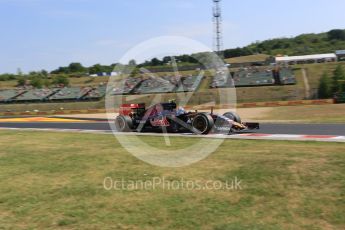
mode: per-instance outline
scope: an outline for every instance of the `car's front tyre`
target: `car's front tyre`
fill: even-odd
[[[225,117],[226,117],[231,120],[241,124],[242,122],[240,117],[237,113],[233,112],[227,112],[222,115]]]
[[[193,120],[192,123],[193,128],[197,130],[201,134],[207,134],[210,132],[214,125],[214,121],[211,115],[210,115],[206,113],[200,113],[196,115]]]

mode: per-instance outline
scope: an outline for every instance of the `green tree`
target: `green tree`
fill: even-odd
[[[26,82],[25,78],[21,76],[21,77],[18,78],[17,85],[20,86],[24,86]]]
[[[328,38],[331,40],[340,40],[345,41],[345,31],[343,30],[337,29],[335,29],[330,31],[326,34],[328,34]]]
[[[332,83],[326,72],[322,75],[319,85],[318,90],[318,95],[320,99],[324,99],[331,98],[333,96],[332,89]]]
[[[60,75],[56,76],[53,80],[53,84],[67,86],[69,85],[69,80],[67,76],[63,75]]]
[[[43,82],[42,84],[42,79],[38,77],[35,77],[31,79],[30,83],[33,87],[38,88],[42,88]]]
[[[0,77],[0,81],[7,81],[8,79],[8,78],[7,74],[1,74]]]
[[[51,71],[51,74],[67,74],[69,71],[68,67],[59,67],[58,69]]]
[[[96,64],[94,65],[89,68],[89,73],[91,74],[95,74],[103,72],[102,70],[103,70],[101,65],[100,64]]]
[[[153,66],[157,66],[162,64],[162,63],[159,59],[155,58],[154,57],[151,61],[151,65]]]
[[[39,73],[35,71],[30,71],[32,72],[28,72],[30,73],[28,74],[30,78],[33,78],[39,76]]]
[[[9,74],[5,73],[6,74],[1,74],[0,77],[0,81],[6,81],[13,80],[17,79],[18,76],[13,74]]]
[[[83,64],[79,63],[72,63],[70,64],[69,64],[68,68],[68,72],[71,73],[82,73],[86,71],[86,68],[81,65]]]
[[[49,74],[48,71],[47,71],[43,69],[44,70],[41,70],[40,74],[45,78],[47,78]]]
[[[332,89],[333,93],[337,93],[343,91],[345,88],[345,82],[344,84],[345,78],[345,73],[343,67],[340,65],[338,65],[334,71],[333,74],[332,85]]]
[[[163,58],[162,61],[165,65],[166,64],[170,62],[171,62],[171,56],[167,56]]]
[[[44,86],[49,88],[51,85],[52,84],[50,80],[46,79],[45,80],[44,78],[43,83]]]
[[[135,60],[133,59],[129,61],[128,64],[130,66],[136,66],[137,64]]]

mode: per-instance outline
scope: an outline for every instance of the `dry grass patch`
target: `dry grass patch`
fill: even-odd
[[[319,105],[293,106],[279,107],[271,108],[271,110],[257,116],[257,120],[265,120],[272,121],[276,120],[281,121],[290,121],[308,123],[345,123],[345,104],[332,104],[330,105]]]

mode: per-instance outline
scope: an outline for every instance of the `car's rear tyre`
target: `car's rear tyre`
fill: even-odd
[[[238,123],[241,123],[241,119],[239,115],[237,113],[233,112],[229,112],[225,113],[222,115],[230,119],[231,120],[232,120]]]
[[[198,113],[194,118],[192,124],[193,128],[200,132],[202,134],[208,134],[213,127],[214,125],[214,121],[211,115],[206,113]]]
[[[127,132],[131,131],[133,126],[133,122],[131,118],[132,117],[120,115],[116,117],[115,122],[115,127],[117,131],[122,132]]]

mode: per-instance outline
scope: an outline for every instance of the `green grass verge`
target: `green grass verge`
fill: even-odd
[[[345,229],[345,145],[340,143],[284,142],[226,140],[217,151],[206,159],[188,167],[180,168],[161,168],[152,166],[138,160],[125,151],[111,135],[0,131],[0,228],[9,229],[207,229]],[[188,180],[214,180],[227,181],[237,176],[242,182],[242,190],[207,190],[197,191],[156,189],[152,190],[118,191],[114,190],[106,191],[103,187],[103,181],[106,176],[128,180],[149,180],[155,177],[164,177],[171,181],[181,178]],[[191,138],[170,138],[173,144],[185,146],[192,144],[197,139]],[[161,146],[162,138],[152,137],[140,137],[156,146]]]

